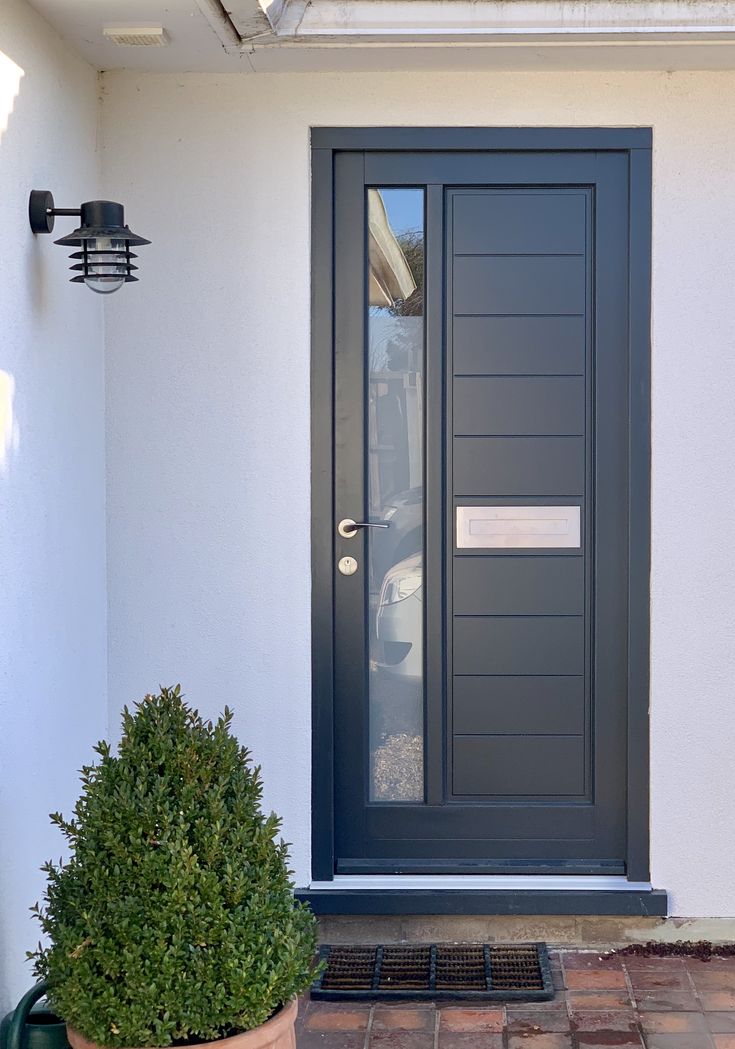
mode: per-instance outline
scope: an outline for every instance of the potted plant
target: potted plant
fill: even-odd
[[[311,911],[294,901],[285,844],[277,838],[280,820],[262,813],[260,772],[230,731],[232,715],[228,708],[214,725],[185,704],[178,686],[147,696],[132,712],[125,708],[118,754],[104,741],[96,747],[100,761],[82,769],[83,790],[71,820],[52,814],[70,845],[71,857],[66,863],[44,865],[48,880],[44,907],[33,907],[49,942],[31,955],[37,975],[48,980],[53,1008],[65,1019],[73,1049],[93,1047],[149,1047],[216,1042],[219,1049],[293,1049],[296,997],[312,979],[317,926]]]

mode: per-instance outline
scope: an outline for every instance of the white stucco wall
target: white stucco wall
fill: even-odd
[[[141,253],[141,283],[113,298],[107,312],[109,671],[111,713],[160,682],[181,681],[190,697],[209,715],[233,704],[240,735],[264,767],[267,801],[283,814],[299,883],[308,882],[310,821],[309,510],[309,125],[460,124],[497,125],[653,125],[655,136],[653,402],[652,860],[654,884],[670,890],[673,914],[735,916],[735,837],[730,833],[735,801],[733,764],[735,651],[733,638],[735,499],[730,467],[735,443],[735,195],[732,191],[734,73],[467,73],[169,76],[113,74],[105,77],[103,175],[107,195],[126,201],[130,223],[155,242]]]
[[[27,204],[30,188],[51,188],[60,206],[74,206],[99,194],[97,73],[71,53],[47,24],[22,0],[4,0],[0,6],[0,227],[3,247],[0,268],[0,727],[0,1013],[33,982],[24,952],[38,941],[38,927],[29,920],[28,909],[44,891],[40,863],[62,851],[62,837],[48,822],[49,811],[70,811],[78,794],[78,768],[91,754],[91,744],[106,733],[106,630],[104,432],[104,364],[101,304],[85,289],[68,285],[68,255],[48,237],[33,237],[28,224]],[[72,228],[68,219],[58,221],[59,237]]]

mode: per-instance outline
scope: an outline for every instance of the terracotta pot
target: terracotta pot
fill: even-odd
[[[297,999],[294,998],[265,1023],[250,1031],[215,1041],[198,1043],[195,1049],[295,1049],[296,1045],[294,1028],[298,1009]],[[72,1049],[102,1049],[98,1045],[67,1026],[67,1036]]]

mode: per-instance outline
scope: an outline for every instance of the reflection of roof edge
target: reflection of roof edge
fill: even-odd
[[[371,188],[368,192],[368,251],[370,268],[369,291],[369,302],[371,306],[389,306],[394,304],[396,300],[406,300],[416,288],[416,284],[402,249],[390,225],[381,194],[377,189]]]

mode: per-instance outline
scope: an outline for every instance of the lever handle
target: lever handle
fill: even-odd
[[[368,528],[375,528],[386,529],[390,527],[389,523],[383,522],[357,522],[349,518],[345,518],[339,522],[337,529],[340,536],[347,538],[354,537],[359,529]]]

